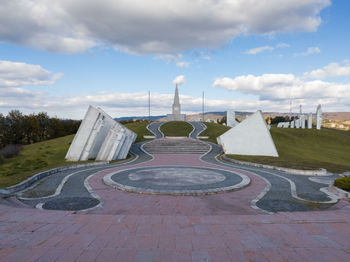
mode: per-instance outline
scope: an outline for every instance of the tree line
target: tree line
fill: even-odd
[[[20,144],[22,145],[34,143],[46,140],[64,136],[77,133],[81,121],[59,119],[55,117],[49,117],[46,112],[35,114],[24,115],[18,110],[12,110],[5,116],[0,113],[0,148],[10,145],[16,145]]]

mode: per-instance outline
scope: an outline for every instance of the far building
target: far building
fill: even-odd
[[[178,89],[178,85],[176,84],[175,94],[174,97],[174,101],[172,107],[172,114],[167,114],[167,121],[184,121],[186,120],[186,116],[185,114],[181,114],[181,107],[179,97]]]

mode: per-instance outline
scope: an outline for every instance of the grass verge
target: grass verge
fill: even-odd
[[[149,132],[147,128],[146,128],[149,123],[148,121],[139,121],[137,122],[129,123],[125,124],[125,126],[137,134],[137,138],[135,142],[135,143],[138,142],[149,140],[143,137],[144,135],[148,135],[152,136],[153,134]]]
[[[0,187],[7,187],[18,183],[39,172],[57,167],[79,163],[85,163],[89,161],[81,162],[66,162],[64,158],[66,154],[70,144],[73,139],[74,135],[71,135],[54,139],[23,146],[23,148],[19,155],[13,158],[5,159],[4,163],[0,165]]]
[[[171,121],[163,124],[160,128],[161,132],[166,136],[173,136],[177,137],[182,136],[189,136],[190,133],[193,129],[192,125],[186,122],[182,121]]]
[[[200,132],[200,136],[208,136],[209,138],[204,140],[214,143],[218,143],[217,142],[216,138],[224,133],[231,128],[220,124],[206,122],[204,123],[207,127],[208,128],[201,133]]]
[[[324,129],[320,130],[310,129],[287,129],[272,127],[271,130],[271,134],[275,143],[279,156],[278,158],[272,157],[251,156],[233,155],[228,155],[228,157],[239,160],[291,168],[309,170],[322,168],[326,168],[328,171],[336,173],[342,173],[350,170],[350,140],[350,132],[331,129]]]
[[[334,185],[337,187],[350,192],[350,176],[347,176],[339,178],[334,181]]]

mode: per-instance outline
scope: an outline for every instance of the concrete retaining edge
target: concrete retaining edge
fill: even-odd
[[[348,192],[337,187],[333,185],[329,185],[328,190],[332,193],[339,197],[340,198],[350,199],[350,192]]]
[[[330,174],[328,174],[326,169],[314,170],[303,170],[287,168],[275,166],[267,165],[256,163],[241,161],[229,158],[225,155],[225,154],[221,156],[224,160],[237,164],[255,167],[269,169],[281,171],[291,174],[297,175],[314,176],[327,176]]]
[[[35,183],[44,178],[62,171],[73,169],[75,169],[85,167],[104,165],[110,163],[108,162],[102,161],[104,162],[97,162],[82,164],[60,167],[44,171],[36,174],[17,184],[6,188],[0,188],[0,194],[7,196],[19,191],[21,191],[25,189]]]

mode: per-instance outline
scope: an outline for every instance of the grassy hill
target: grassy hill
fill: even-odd
[[[137,138],[135,142],[137,142],[146,141],[148,139],[146,139],[142,136],[147,135],[153,135],[153,134],[149,132],[147,128],[146,128],[149,123],[148,121],[137,121],[139,122],[134,122],[125,124],[125,126],[137,134]]]
[[[71,165],[79,163],[85,163],[89,161],[73,162],[67,162],[64,158],[75,135],[70,135],[68,136],[62,137],[24,146],[19,156],[9,159],[5,159],[4,163],[0,165],[0,188],[10,186],[16,184],[37,173],[50,169],[62,166]],[[151,135],[147,129],[148,121],[141,121],[126,124],[127,127],[138,134],[136,142],[146,140],[142,137],[145,135]]]
[[[340,173],[350,171],[350,132],[331,129],[324,129],[320,130],[310,129],[285,129],[273,127],[271,129],[271,134],[275,143],[279,156],[278,158],[272,157],[245,156],[233,155],[227,155],[234,159],[271,165],[300,169],[314,169],[325,168],[331,172]]]
[[[292,168],[301,169],[314,169],[325,168],[331,172],[340,173],[350,171],[350,132],[333,129],[324,129],[320,130],[310,129],[286,129],[271,127],[271,134],[275,143],[279,156],[278,158],[272,157],[253,156],[233,155],[228,155],[228,157],[238,160]],[[207,129],[199,135],[204,136],[209,136],[208,141],[216,143],[216,138],[225,132],[230,128],[219,124],[210,123],[206,123]]]
[[[23,146],[23,148],[19,156],[9,159],[5,159],[4,163],[0,165],[0,187],[5,187],[13,185],[22,181],[34,174],[42,171],[61,166],[72,165],[72,162],[66,162],[64,158],[68,150],[70,144],[73,139],[74,135],[71,135],[54,139]]]
[[[209,136],[209,139],[205,139],[205,141],[208,141],[213,143],[217,143],[216,138],[231,128],[220,124],[206,122],[204,123],[207,127],[208,128],[201,133],[200,132],[200,136]]]
[[[186,122],[182,121],[171,121],[163,124],[160,128],[160,129],[164,134],[166,136],[177,136],[175,137],[184,136],[188,137],[190,133],[193,129],[192,125]]]

